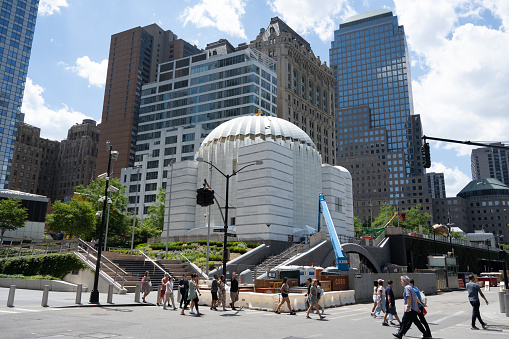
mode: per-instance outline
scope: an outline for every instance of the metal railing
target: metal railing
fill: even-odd
[[[101,275],[107,280],[114,284],[118,289],[124,289],[124,283],[128,280],[124,277],[129,274],[121,268],[103,255],[101,256],[100,271]],[[86,242],[81,239],[78,239],[77,246],[75,253],[81,259],[90,267],[95,270],[95,265],[97,258],[97,250]],[[112,273],[115,277],[111,277],[108,272]],[[121,281],[121,285],[117,280],[118,277]]]
[[[132,251],[136,253],[135,255],[137,255],[141,254],[142,257],[144,257],[144,264],[148,261],[152,263],[153,265],[153,270],[152,274],[155,274],[155,271],[157,267],[163,274],[168,273],[168,272],[159,265],[158,265],[156,261],[152,259],[143,252],[144,251],[138,250],[134,250]]]
[[[31,256],[51,254],[58,254],[74,252],[77,247],[78,239],[53,240],[43,239],[20,238],[4,237],[0,243],[0,257],[6,258],[10,257]]]
[[[448,237],[437,235],[433,236],[433,234],[423,233],[418,232],[414,230],[409,229],[401,228],[402,234],[415,237],[442,242],[449,243],[466,246],[478,248],[482,249],[495,251],[499,251],[499,248],[495,247],[486,247],[488,246],[465,240],[452,238],[452,240]]]
[[[179,252],[179,255],[183,257],[187,262],[188,266],[190,266],[195,272],[195,273],[199,274],[202,278],[208,279],[208,277],[198,266],[193,263],[186,257],[184,255],[182,252]]]

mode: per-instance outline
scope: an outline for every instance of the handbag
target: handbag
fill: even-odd
[[[423,316],[424,316],[428,313],[427,312],[426,310],[423,306],[422,311]]]

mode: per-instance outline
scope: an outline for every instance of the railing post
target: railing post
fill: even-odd
[[[44,307],[48,307],[48,301],[49,287],[51,286],[47,285],[44,285],[44,287],[42,299],[41,306]]]
[[[122,279],[122,285],[121,286],[123,290],[124,288],[125,274],[123,274]]]
[[[47,254],[49,245],[48,241],[46,244],[46,247],[45,254]]]
[[[18,257],[22,256],[21,255],[22,249],[23,238],[20,243],[20,247],[18,253]]]
[[[9,293],[7,303],[7,307],[13,307],[14,305],[14,300],[16,285],[11,285],[9,291]]]
[[[82,284],[78,284],[77,287],[76,298],[76,302],[74,303],[78,304],[81,304],[82,290],[83,285]]]
[[[62,253],[63,239],[60,244],[60,248],[59,253]]]

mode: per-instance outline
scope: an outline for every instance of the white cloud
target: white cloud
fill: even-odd
[[[444,175],[446,191],[447,197],[452,197],[456,196],[458,192],[462,190],[471,180],[470,176],[464,173],[456,167],[452,168],[449,168],[441,162],[432,162],[432,165],[428,172],[443,173]]]
[[[51,15],[55,13],[60,13],[61,6],[62,7],[68,7],[68,5],[67,0],[41,0],[39,6],[39,12],[42,16]]]
[[[245,13],[245,2],[241,0],[201,0],[199,3],[192,7],[186,7],[179,17],[185,27],[189,21],[199,28],[212,27],[231,36],[240,38],[247,39],[244,28],[241,22],[241,18]]]
[[[267,0],[267,3],[273,12],[280,17],[291,27],[300,34],[307,35],[312,32],[316,34],[323,42],[328,43],[333,39],[333,32],[340,27],[336,23],[357,13],[351,8],[346,0],[321,0],[318,5],[316,0]]]
[[[410,47],[418,54],[420,62],[424,64],[425,74],[419,78],[412,81],[415,109],[415,113],[420,114],[423,122],[423,129],[426,135],[452,139],[478,141],[507,141],[507,131],[509,127],[507,112],[509,105],[509,46],[509,33],[503,29],[509,22],[509,7],[506,2],[491,0],[461,0],[437,1],[425,0],[414,2],[395,0],[397,11],[401,24],[405,25]],[[443,148],[454,148],[459,156],[469,154],[471,148],[458,145],[448,145]],[[499,20],[498,24],[478,17],[491,10],[491,15]]]
[[[58,109],[54,109],[49,107],[45,104],[43,96],[44,88],[38,85],[33,83],[31,79],[27,77],[24,94],[23,102],[21,111],[25,114],[25,122],[31,125],[41,128],[41,137],[47,138],[53,140],[61,140],[66,138],[68,129],[76,123],[81,123],[83,119],[90,118],[80,112],[74,111],[64,104]]]
[[[99,63],[90,60],[88,56],[77,58],[75,66],[66,66],[66,70],[70,70],[76,73],[81,77],[87,79],[89,83],[89,87],[92,86],[102,87],[105,85],[107,69],[108,65],[108,61],[106,58]]]

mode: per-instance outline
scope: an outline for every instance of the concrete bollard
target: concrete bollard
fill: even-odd
[[[137,284],[135,288],[135,297],[134,302],[138,302],[139,304],[140,300],[140,295],[141,285]]]
[[[49,290],[50,286],[48,285],[44,285],[44,287],[42,299],[41,306],[44,307],[48,307],[48,298]]]
[[[505,291],[500,291],[498,292],[499,296],[499,301],[500,313],[505,313],[505,307],[506,309],[505,302]]]
[[[81,304],[82,293],[82,289],[83,285],[82,284],[78,284],[77,287],[76,295],[76,299],[75,303],[77,304]]]
[[[113,286],[111,283],[108,288],[108,292],[107,303],[112,304],[113,294]]]
[[[9,293],[7,303],[7,307],[13,307],[14,305],[14,300],[16,285],[11,285],[9,291]]]
[[[504,299],[505,297],[505,306],[506,304],[505,311],[506,317],[509,317],[509,294],[505,294]]]

